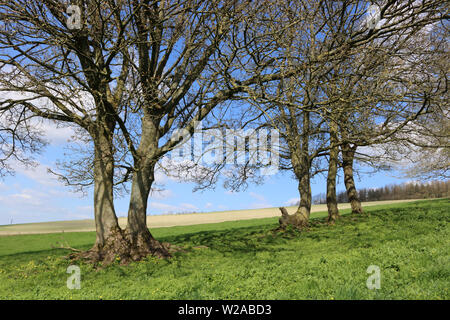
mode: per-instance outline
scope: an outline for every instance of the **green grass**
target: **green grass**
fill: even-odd
[[[450,199],[436,200],[368,207],[366,211],[371,214],[355,218],[347,214],[333,227],[320,222],[327,213],[317,213],[309,231],[301,233],[290,231],[274,234],[272,230],[277,227],[277,218],[272,218],[155,229],[151,231],[156,238],[185,247],[185,252],[179,252],[170,260],[159,260],[152,258],[126,266],[114,265],[97,271],[87,264],[81,264],[81,290],[69,290],[66,286],[68,261],[62,257],[69,252],[63,249],[52,249],[52,244],[63,241],[73,247],[88,249],[95,239],[95,234],[91,232],[9,236],[0,237],[0,299],[449,299],[450,273]],[[369,275],[366,271],[369,265],[378,265],[381,270],[381,288],[377,290],[367,290],[366,282]]]

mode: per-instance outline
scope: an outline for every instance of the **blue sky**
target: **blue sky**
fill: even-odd
[[[63,158],[63,146],[71,134],[70,128],[56,128],[50,125],[46,127],[47,138],[51,143],[40,155],[36,156],[39,165],[31,170],[17,165],[15,175],[6,177],[0,182],[0,225],[22,223],[83,219],[93,219],[93,199],[91,190],[86,197],[79,193],[75,193],[61,183],[51,174],[47,172],[47,167],[53,167],[56,160]],[[215,189],[192,193],[193,183],[180,183],[161,174],[157,175],[158,182],[164,186],[164,191],[153,194],[149,200],[148,215],[156,214],[186,212],[201,212],[258,208],[288,205],[298,199],[297,184],[290,172],[281,172],[267,178],[263,185],[251,185],[244,191],[234,193],[224,189],[220,183]],[[361,168],[362,174],[356,178],[357,187],[379,187],[387,184],[404,182],[408,179],[396,178],[399,174],[395,172],[380,172],[369,174],[370,168]],[[312,184],[312,191],[313,195],[325,192],[325,178],[317,175]],[[116,199],[117,216],[126,216],[128,205],[128,198],[125,194],[123,198]],[[338,190],[344,190],[342,176],[339,180]]]

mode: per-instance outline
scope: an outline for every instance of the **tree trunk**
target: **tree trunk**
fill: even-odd
[[[348,144],[344,144],[342,147],[343,165],[344,176],[344,180],[346,188],[348,200],[351,205],[352,213],[359,214],[363,213],[362,207],[356,188],[353,175],[353,169],[354,155],[356,150],[356,146],[352,147]]]
[[[153,238],[147,226],[147,207],[148,199],[152,184],[154,180],[154,164],[148,163],[134,172],[133,176],[128,214],[126,233],[131,245],[131,258],[134,260],[139,260],[149,254],[160,257],[168,257],[170,256],[167,249],[160,242]]]
[[[300,196],[300,201],[299,206],[297,210],[297,213],[301,214],[306,222],[306,225],[309,219],[310,215],[312,199],[310,180],[309,167],[308,169],[304,171],[303,175],[299,178],[298,188]]]
[[[94,130],[91,134],[93,138],[95,151],[94,156],[94,208],[96,231],[96,241],[93,247],[89,251],[72,254],[70,257],[76,259],[81,258],[94,263],[100,262],[108,265],[118,258],[123,261],[129,261],[129,243],[119,225],[114,206],[113,190],[114,184],[114,163],[112,141],[112,135],[109,134],[111,128],[101,127]]]
[[[169,257],[169,251],[160,242],[153,238],[147,226],[147,207],[148,199],[154,179],[154,171],[157,160],[156,151],[158,147],[158,121],[147,115],[142,120],[142,130],[141,139],[134,165],[135,169],[132,179],[132,183],[126,231],[127,237],[131,244],[131,256],[133,260],[138,260],[145,257],[149,254],[160,257]]]
[[[328,223],[334,223],[339,217],[339,212],[337,204],[336,189],[337,164],[338,162],[338,146],[336,146],[337,140],[337,127],[334,123],[330,123],[330,144],[331,144],[329,160],[329,165],[327,179],[327,194],[326,196],[328,212]]]
[[[109,148],[103,141],[99,141],[95,147],[94,170],[94,208],[96,231],[96,241],[94,247],[98,250],[102,248],[105,244],[107,239],[115,229],[119,228],[117,217],[115,211],[113,199],[113,188],[114,166],[113,159],[110,158]]]
[[[280,228],[285,229],[289,224],[300,230],[308,226],[311,208],[312,198],[310,180],[310,170],[309,147],[309,125],[310,127],[309,113],[305,111],[303,118],[303,131],[300,137],[295,129],[289,142],[289,146],[291,154],[291,161],[295,175],[298,181],[298,188],[300,196],[300,202],[297,211],[291,216],[282,210],[282,216],[279,220]]]
[[[302,230],[308,226],[311,208],[311,190],[310,183],[309,174],[306,174],[299,178],[299,185],[300,201],[299,206],[296,212],[292,215],[288,214],[285,208],[280,208],[282,215],[279,220],[280,228],[285,230],[288,225],[290,225],[298,230]]]
[[[94,131],[92,135],[95,143],[94,184],[94,199],[96,230],[97,235],[96,242],[91,250],[77,254],[73,254],[72,258],[82,258],[95,263],[100,262],[106,266],[118,260],[123,264],[140,260],[149,255],[160,257],[170,257],[169,250],[158,241],[154,239],[147,227],[146,220],[147,203],[152,184],[154,180],[154,167],[157,162],[154,158],[155,136],[148,133],[150,125],[144,124],[140,150],[141,155],[134,165],[127,226],[123,231],[119,226],[113,203],[114,171],[114,165],[112,136],[107,133],[112,132],[112,128]]]

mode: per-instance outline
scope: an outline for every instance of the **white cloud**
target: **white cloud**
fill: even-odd
[[[25,193],[17,193],[15,194],[11,194],[6,197],[1,197],[0,200],[4,205],[9,206],[14,206],[18,205],[24,207],[32,207],[39,206],[43,205],[42,199],[33,197],[29,194]]]
[[[198,211],[199,208],[196,206],[192,204],[188,203],[183,203],[182,202],[181,207],[187,210]]]
[[[94,212],[94,207],[92,205],[89,205],[85,206],[77,206],[77,211],[85,212],[87,213]]]
[[[173,192],[171,190],[167,189],[160,190],[158,189],[152,189],[150,196],[151,199],[155,199],[160,200],[169,198],[173,196]]]
[[[2,182],[0,182],[0,191],[4,191],[3,192],[8,190],[9,188],[7,185]]]
[[[167,182],[168,178],[167,176],[161,168],[160,169],[158,163],[155,172],[155,179],[154,183],[158,185],[161,185]]]
[[[21,174],[32,180],[37,183],[47,186],[61,186],[61,184],[54,175],[48,172],[49,166],[39,163],[34,167],[25,167],[19,163],[15,163],[17,164],[13,166],[16,172]]]
[[[55,197],[53,190],[43,192],[41,189],[31,188],[23,188],[15,190],[11,187],[12,191],[10,194],[4,194],[0,195],[0,224],[10,224],[12,219],[13,223],[27,223],[39,221],[53,221],[62,220],[89,219],[93,219],[93,210],[92,206],[70,206],[67,201],[71,200],[69,194],[61,193],[59,197]]]
[[[159,202],[156,202],[152,201],[154,202],[150,202],[150,208],[151,208],[163,211],[163,213],[175,213],[179,208],[179,207],[172,205],[167,204]]]
[[[150,201],[149,208],[161,211],[161,213],[165,214],[193,212],[198,211],[198,207],[192,204],[188,203],[182,203],[179,205],[173,205],[160,202],[153,202],[155,201],[151,202]],[[150,209],[150,214],[152,213]]]
[[[214,205],[210,202],[209,202],[205,204],[205,208],[207,208],[207,209],[212,207]]]
[[[59,145],[67,143],[75,134],[73,128],[69,127],[64,127],[58,126],[55,122],[47,121],[43,121],[36,126],[43,131],[46,139],[53,145]]]
[[[253,209],[258,209],[262,208],[273,207],[267,200],[263,195],[253,192],[249,192],[249,195],[253,198],[257,200],[257,201],[250,204],[250,208]]]
[[[265,197],[263,195],[252,192],[249,192],[249,195],[254,198],[260,201],[266,201]]]
[[[300,200],[300,198],[291,198],[285,202],[284,201],[284,205],[289,206],[293,206],[297,205]]]

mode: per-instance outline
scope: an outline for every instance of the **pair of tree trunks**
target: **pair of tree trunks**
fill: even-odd
[[[330,149],[330,155],[327,182],[327,196],[326,196],[328,212],[328,222],[333,224],[340,216],[337,204],[336,187],[336,182],[338,163],[338,156],[339,150],[338,146],[333,144],[337,143],[337,127],[330,125],[330,138],[332,146]],[[343,161],[342,164],[344,175],[344,179],[348,200],[351,205],[352,214],[362,214],[363,212],[362,206],[355,185],[353,171],[354,158],[356,149],[356,145],[352,147],[348,144],[343,144],[342,149],[341,147]]]
[[[96,241],[94,245],[89,251],[81,253],[81,257],[96,263],[100,262],[106,265],[118,260],[122,263],[127,263],[131,261],[137,261],[149,255],[160,257],[166,257],[170,256],[167,248],[153,237],[146,224],[148,198],[154,178],[154,163],[148,160],[143,162],[143,165],[137,165],[133,174],[126,230],[120,229],[114,206],[114,160],[111,139],[106,130],[97,130],[94,137],[95,145],[94,170],[94,205],[96,232]]]
[[[343,163],[342,163],[344,174],[344,181],[347,193],[348,200],[351,205],[352,213],[355,214],[362,214],[363,212],[362,206],[357,192],[354,180],[353,172],[353,168],[354,158],[356,150],[356,145],[352,147],[348,144],[343,144],[341,148],[342,154]]]

